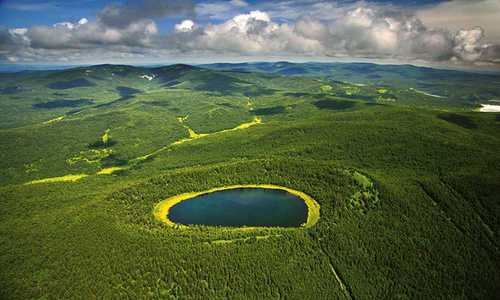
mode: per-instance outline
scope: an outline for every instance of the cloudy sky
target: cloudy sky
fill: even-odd
[[[305,61],[366,60],[450,66],[500,68],[500,0],[418,0],[411,1],[371,0],[360,1],[350,0],[327,1],[305,0],[276,0],[272,1],[254,0],[199,0],[195,1],[153,0],[131,0],[115,1],[93,0],[50,0],[46,1],[24,0],[0,0],[0,63],[54,63],[61,64],[124,63],[153,63],[276,60]]]

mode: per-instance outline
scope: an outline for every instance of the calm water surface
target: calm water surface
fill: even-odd
[[[176,223],[188,225],[198,224],[198,225],[221,226],[237,227],[246,226],[264,226],[297,227],[307,221],[307,207],[303,200],[299,197],[282,190],[261,188],[241,188],[215,192],[202,195],[186,200],[175,205],[169,210],[169,219]]]

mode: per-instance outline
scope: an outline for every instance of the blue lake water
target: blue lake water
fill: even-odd
[[[297,196],[282,190],[261,188],[241,188],[237,189],[231,189],[200,195],[181,202],[170,208],[168,216],[173,222],[186,225],[226,226],[230,227],[257,226],[269,227],[273,226],[282,227],[297,227],[306,222],[308,211],[307,207],[303,200]]]

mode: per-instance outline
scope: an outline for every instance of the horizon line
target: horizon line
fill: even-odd
[[[308,61],[272,60],[244,60],[239,62],[231,61],[219,61],[200,63],[174,62],[129,63],[102,63],[98,62],[94,63],[72,63],[68,64],[50,63],[8,63],[0,62],[0,73],[11,73],[27,71],[51,71],[71,69],[75,68],[99,66],[103,65],[120,66],[149,67],[157,67],[177,65],[204,66],[219,64],[247,64],[270,63],[308,64],[365,64],[389,66],[409,66],[418,68],[422,68],[438,70],[457,71],[475,73],[500,74],[500,70],[495,68],[478,68],[459,66],[452,66],[446,65],[432,66],[423,64],[421,65],[408,62],[403,62],[399,63],[395,62],[354,61],[316,61],[312,60]]]

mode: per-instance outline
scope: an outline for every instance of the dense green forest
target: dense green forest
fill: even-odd
[[[500,295],[500,159],[500,113],[481,113],[477,108],[500,97],[500,76],[402,66],[305,64],[293,66],[278,64],[213,65],[200,67],[181,65],[150,68],[104,65],[64,70],[0,73],[0,299],[88,299],[101,298],[136,299],[497,299]],[[319,222],[311,228],[260,228],[245,231],[221,227],[195,226],[190,230],[175,229],[153,219],[153,208],[159,201],[177,194],[236,184],[276,184],[305,192],[321,205]]]

